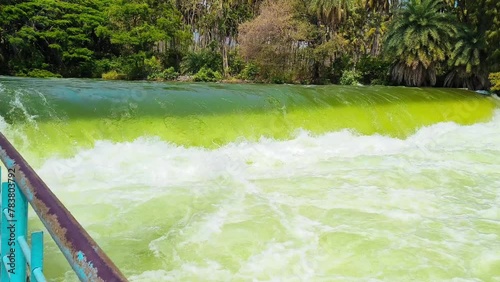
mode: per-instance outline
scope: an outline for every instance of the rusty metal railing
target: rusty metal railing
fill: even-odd
[[[0,159],[11,174],[17,186],[32,207],[63,254],[81,281],[102,281],[109,282],[128,281],[119,270],[59,200],[14,147],[1,132],[0,134]]]
[[[26,282],[28,276],[32,282],[47,282],[43,272],[43,231],[33,232],[31,238],[31,249],[27,241],[28,205],[26,198],[19,189],[15,183],[13,170],[7,170],[8,181],[1,183],[1,214],[0,235],[1,233],[0,266],[1,269],[0,278],[2,282]],[[2,171],[0,168],[0,180]]]

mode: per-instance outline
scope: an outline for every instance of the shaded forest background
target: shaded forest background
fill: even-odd
[[[500,90],[500,0],[411,0],[407,1],[389,0],[67,0],[3,0],[0,6],[0,74],[5,75],[44,77],[49,76],[125,79],[174,80],[184,76],[196,81],[242,80],[268,83],[337,84],[369,84],[423,86],[442,86]]]

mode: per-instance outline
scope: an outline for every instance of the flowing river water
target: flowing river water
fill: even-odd
[[[397,87],[289,86],[119,82],[67,79],[36,79],[0,77],[0,131],[7,136],[70,211],[131,281],[500,281],[500,108],[497,101],[465,90],[425,89]],[[50,238],[46,235],[45,272],[50,281],[75,281],[76,277]],[[44,229],[36,215],[30,212],[30,230]]]

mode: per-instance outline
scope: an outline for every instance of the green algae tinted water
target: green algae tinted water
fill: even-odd
[[[10,139],[62,201],[131,281],[368,281],[500,281],[500,113],[493,98],[486,98],[469,91],[390,87],[293,86],[197,84],[178,84],[55,79],[21,79],[0,77],[0,131]],[[50,281],[75,281],[76,277],[47,235],[45,269]],[[31,214],[30,229],[42,228],[35,215]]]

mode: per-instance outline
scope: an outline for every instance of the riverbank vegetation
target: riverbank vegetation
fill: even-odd
[[[334,84],[375,84],[419,86],[442,86],[475,89],[498,89],[498,73],[500,69],[500,0],[407,0],[182,0],[4,0],[0,6],[0,75],[37,76],[90,77],[112,79],[186,80],[207,81],[233,80],[271,83]]]

